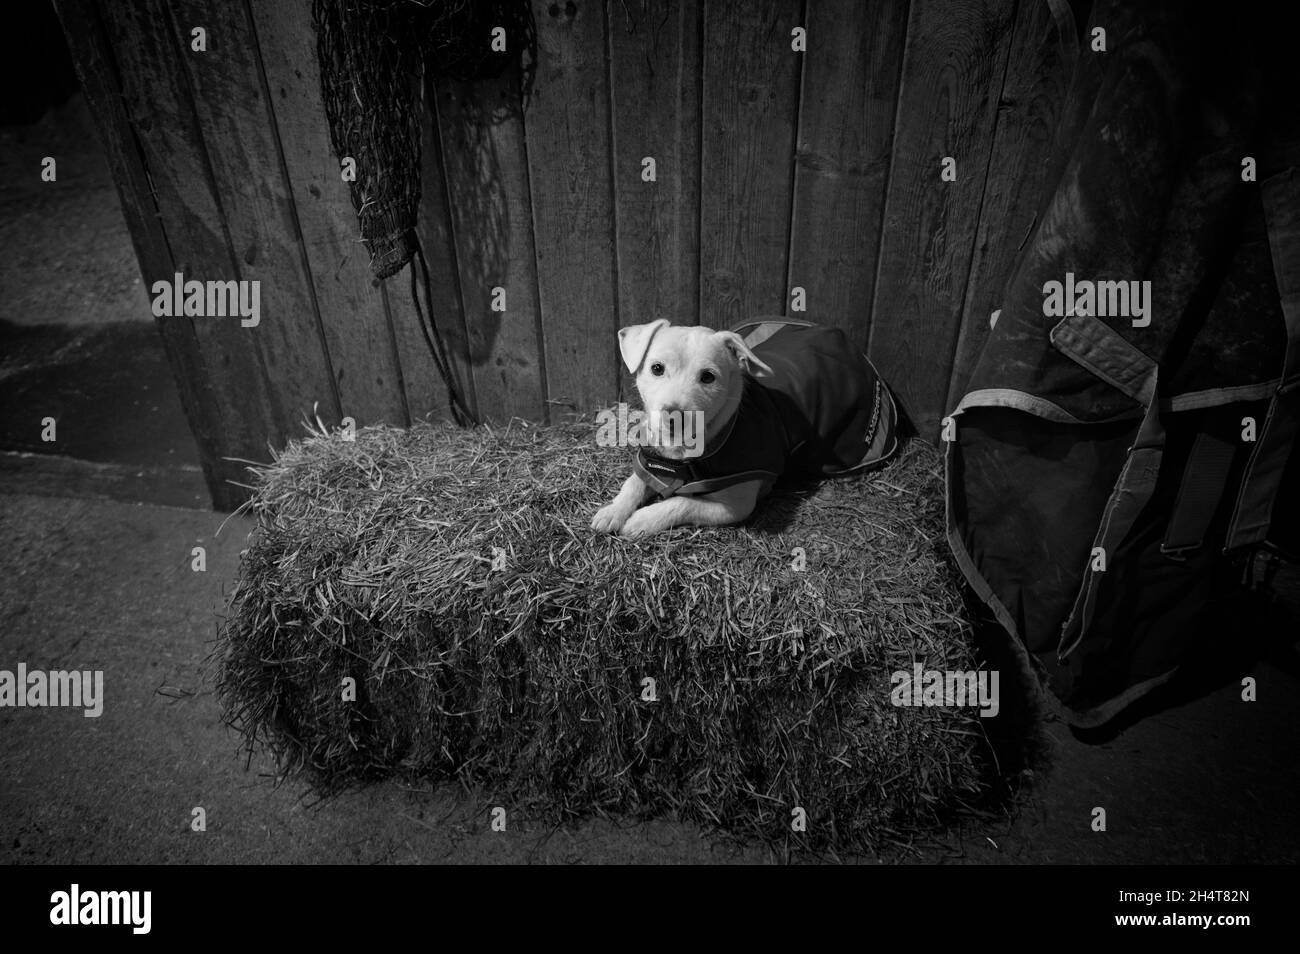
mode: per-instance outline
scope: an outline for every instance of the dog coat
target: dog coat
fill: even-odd
[[[856,472],[885,462],[897,450],[897,411],[888,388],[869,361],[839,329],[782,319],[748,322],[733,329],[774,373],[760,381],[746,374],[739,409],[703,456],[678,461],[657,455],[653,448],[639,447],[633,470],[660,496],[707,494],[746,481],[759,480],[761,498],[783,474],[809,479]]]

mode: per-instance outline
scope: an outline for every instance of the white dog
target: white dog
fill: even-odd
[[[789,470],[808,477],[838,475],[885,461],[897,447],[895,405],[872,366],[838,329],[779,319],[748,323],[746,335],[700,327],[673,327],[663,319],[619,330],[620,354],[635,380],[649,419],[656,423],[654,447],[640,447],[632,472],[613,501],[594,515],[592,528],[638,538],[680,525],[725,525],[744,521],[779,477]],[[692,420],[703,422],[703,447],[689,440]],[[649,497],[656,494],[663,499],[642,507]]]

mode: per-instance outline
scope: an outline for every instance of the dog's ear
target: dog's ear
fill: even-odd
[[[719,331],[714,334],[720,338],[727,349],[733,354],[744,371],[757,379],[773,375],[772,369],[760,359],[756,355],[739,335],[731,331]]]
[[[635,374],[644,359],[654,335],[670,323],[665,319],[658,319],[650,323],[625,327],[618,331],[619,347],[622,358],[629,371]]]

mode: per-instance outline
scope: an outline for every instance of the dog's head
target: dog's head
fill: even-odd
[[[684,442],[680,422],[687,413],[702,421],[705,435],[715,435],[739,406],[745,374],[760,378],[773,374],[736,333],[695,326],[673,326],[661,318],[651,323],[626,327],[619,331],[619,347],[624,363],[636,376],[636,384],[646,411],[661,422],[659,447],[668,456]]]

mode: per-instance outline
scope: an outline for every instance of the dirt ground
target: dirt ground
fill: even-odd
[[[317,805],[294,780],[277,786],[263,757],[246,765],[235,736],[223,727],[205,663],[250,523],[215,513],[109,501],[0,494],[0,578],[6,582],[0,608],[0,669],[24,660],[31,668],[103,669],[106,674],[104,714],[95,720],[68,710],[0,709],[0,860],[20,862],[763,862],[775,859],[764,848],[742,847],[673,821],[619,827],[603,819],[556,832],[516,815],[503,834],[489,830],[490,794],[410,790],[384,783]],[[1059,722],[1043,727],[1050,748],[1019,808],[1002,818],[969,821],[926,846],[871,861],[979,863],[1286,863],[1300,858],[1300,772],[1292,756],[1300,739],[1300,696],[1295,675],[1265,661],[1255,665],[1259,702],[1245,703],[1235,682],[1178,707],[1150,716],[1104,744],[1080,742]],[[190,570],[190,549],[207,547],[207,572]],[[1107,808],[1108,831],[1090,830],[1093,807]],[[207,832],[189,829],[194,807],[206,809]]]
[[[196,481],[195,454],[148,311],[131,247],[83,107],[76,100],[35,127],[0,130],[0,238],[8,253],[0,267],[0,607],[0,668],[105,670],[105,713],[95,720],[61,709],[0,709],[0,862],[229,862],[767,862],[777,859],[764,848],[737,844],[670,820],[624,826],[602,819],[555,831],[516,813],[502,834],[489,831],[490,793],[414,790],[381,783],[318,805],[294,779],[277,785],[265,754],[247,762],[234,735],[223,727],[206,663],[250,524],[243,518],[157,504],[195,496],[158,489]],[[1300,628],[1300,587],[1294,574],[1282,579],[1286,598],[1275,607],[1255,607],[1229,624],[1245,652],[1202,673],[1194,688],[1115,734],[1082,740],[1057,721],[1040,726],[1044,754],[1033,763],[1020,799],[1005,812],[966,820],[927,844],[864,861],[979,863],[1290,863],[1300,857],[1300,697],[1294,643]],[[60,152],[60,189],[46,188],[32,172],[50,151]],[[61,420],[58,448],[41,444],[35,423],[47,412]],[[1248,672],[1258,678],[1258,702],[1242,702],[1239,678]],[[207,547],[207,572],[190,570],[190,550]],[[1091,830],[1093,808],[1107,809],[1107,832]],[[206,832],[190,830],[195,807],[206,811]],[[109,467],[66,479],[87,460]],[[63,470],[46,466],[51,452],[63,455]]]

